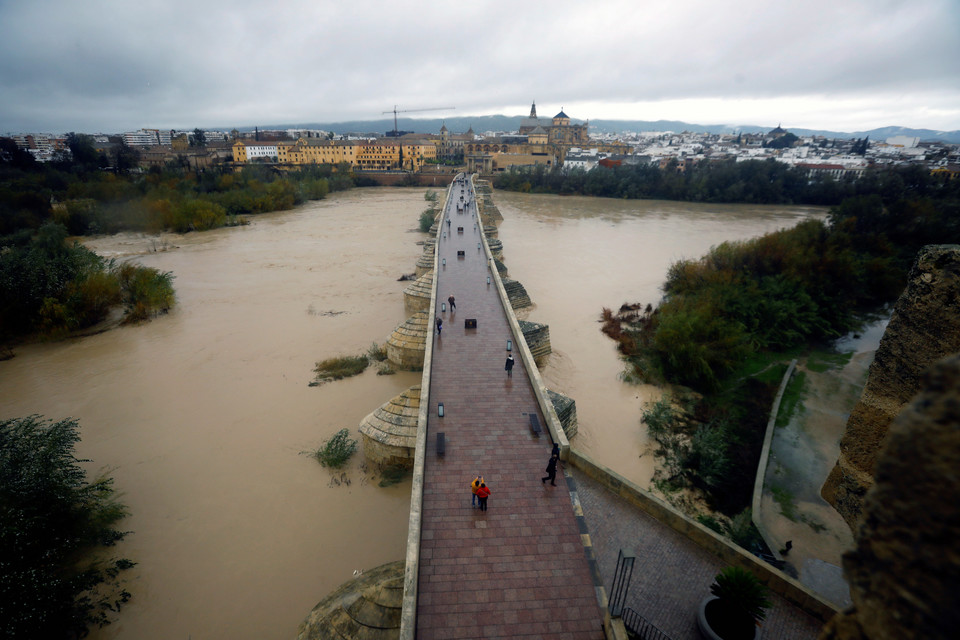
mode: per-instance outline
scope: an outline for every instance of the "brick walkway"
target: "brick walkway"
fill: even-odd
[[[627,605],[675,640],[700,639],[695,619],[697,609],[715,576],[725,565],[717,558],[670,528],[628,504],[580,472],[573,470],[579,500],[588,525],[600,573],[608,590],[611,586],[619,549],[632,548],[636,556]],[[772,596],[773,606],[768,612],[762,631],[763,638],[817,639],[822,623],[776,596]]]
[[[434,339],[424,483],[417,616],[417,640],[448,638],[486,638],[603,639],[602,617],[569,494],[562,481],[554,487],[540,483],[552,444],[548,434],[537,437],[530,432],[528,414],[534,411],[545,425],[522,361],[517,356],[512,379],[505,375],[506,341],[513,338],[494,284],[486,285],[488,271],[484,253],[476,248],[481,238],[473,202],[465,214],[457,214],[455,206],[446,214],[451,220],[448,236],[438,242],[439,256],[447,265],[438,267],[437,309],[452,293],[456,298],[456,311],[437,312],[444,320],[442,336]],[[486,513],[471,507],[470,481],[481,472],[492,492]],[[445,456],[436,454],[436,432],[445,432]],[[477,319],[477,329],[464,329],[464,319]],[[444,402],[445,417],[437,417],[437,402]],[[455,187],[453,201],[459,200],[459,189]]]

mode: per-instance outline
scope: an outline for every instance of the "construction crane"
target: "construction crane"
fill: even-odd
[[[456,107],[448,107],[426,108],[420,109],[398,110],[396,104],[393,109],[394,110],[381,112],[384,114],[392,113],[394,117],[394,127],[393,136],[395,137],[399,136],[397,122],[397,113],[403,113],[419,112],[441,110],[454,110]]]

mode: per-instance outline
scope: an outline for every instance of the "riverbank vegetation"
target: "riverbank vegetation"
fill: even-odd
[[[182,233],[210,229],[236,223],[246,215],[289,209],[308,200],[323,199],[328,193],[368,184],[345,165],[310,165],[288,172],[257,164],[249,164],[237,172],[224,168],[212,168],[201,171],[177,164],[152,168],[144,173],[134,172],[135,163],[124,163],[98,157],[90,136],[70,134],[69,139],[71,153],[54,162],[38,163],[27,153],[17,149],[11,140],[0,140],[0,209],[0,236],[24,229],[37,229],[49,222],[59,222],[73,235],[113,233],[124,230],[150,232],[169,230]],[[111,161],[114,168],[108,171],[103,168]]]
[[[827,221],[811,220],[752,240],[719,244],[701,259],[680,261],[670,266],[659,305],[625,305],[617,312],[603,309],[603,330],[616,341],[629,366],[627,377],[662,384],[679,390],[647,411],[644,417],[662,464],[654,483],[663,491],[692,490],[711,507],[733,517],[748,505],[771,401],[784,369],[783,361],[858,328],[866,314],[892,302],[900,294],[917,251],[925,244],[960,242],[960,180],[954,184],[914,185],[908,192],[927,195],[905,197],[898,191],[856,196],[831,209]]]
[[[607,167],[599,166],[590,170],[537,167],[513,169],[497,176],[495,186],[499,189],[525,192],[635,199],[654,199],[724,203],[838,205],[846,198],[878,194],[887,203],[904,198],[939,198],[957,194],[958,188],[954,181],[932,176],[925,167],[915,166],[868,170],[859,179],[845,178],[838,180],[828,175],[809,176],[805,169],[768,159],[738,162],[731,160],[690,163],[681,172],[676,161],[672,160],[662,169],[656,165],[644,164]]]
[[[56,339],[100,323],[118,304],[125,308],[124,322],[140,321],[169,309],[174,302],[173,275],[130,264],[117,264],[102,258],[77,244],[68,242],[67,237],[123,231],[156,232],[167,230],[184,233],[246,223],[247,215],[292,208],[302,202],[324,198],[328,193],[360,185],[364,181],[352,173],[348,166],[312,165],[286,173],[253,163],[236,172],[214,169],[201,171],[176,163],[137,174],[134,150],[121,144],[114,158],[99,156],[89,135],[68,135],[70,153],[62,153],[55,162],[39,163],[8,139],[0,139],[0,345],[32,335]]]
[[[118,500],[112,478],[105,474],[89,481],[75,453],[75,444],[80,441],[78,424],[73,418],[53,422],[38,416],[0,420],[0,565],[3,577],[0,581],[0,634],[5,638],[83,638],[91,627],[110,623],[110,616],[132,597],[120,584],[121,573],[135,565],[127,559],[109,558],[105,551],[130,533],[116,528],[128,511]]]
[[[106,319],[112,310],[121,305],[125,308],[124,322],[141,321],[170,309],[175,300],[172,274],[130,263],[119,264],[101,257],[78,243],[68,241],[65,226],[49,222],[35,233],[23,230],[0,238],[0,341],[4,342],[30,335],[38,335],[45,338],[59,338],[92,326]]]
[[[314,369],[315,377],[315,382],[318,384],[325,382],[343,379],[347,377],[358,375],[364,371],[369,364],[369,358],[365,355],[358,356],[345,356],[330,358],[317,362]]]
[[[424,196],[425,200],[429,203],[428,207],[420,214],[419,221],[419,227],[420,231],[426,233],[436,220],[438,204],[438,197],[436,191],[428,190]]]

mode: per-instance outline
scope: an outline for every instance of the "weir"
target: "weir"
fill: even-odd
[[[427,340],[419,411],[400,638],[513,637],[533,633],[544,638],[604,638],[605,595],[589,565],[574,504],[563,473],[558,473],[556,487],[542,481],[554,442],[565,457],[570,448],[512,307],[485,234],[474,182],[460,175],[449,188],[438,224],[428,316],[434,323],[432,339]],[[470,483],[480,473],[492,492],[486,512],[472,506]],[[516,363],[510,376],[504,368],[507,355],[512,354]],[[530,429],[533,423],[544,426],[542,434]],[[442,331],[436,331],[436,319],[442,320]]]

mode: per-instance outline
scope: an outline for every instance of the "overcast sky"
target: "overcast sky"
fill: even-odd
[[[454,106],[456,110],[425,112],[420,116],[525,115],[534,99],[540,116],[551,116],[561,109],[575,119],[672,119],[701,124],[749,124],[854,131],[889,125],[946,130],[960,129],[960,0],[742,0],[512,1],[226,0],[0,0],[0,132],[117,132],[141,128],[204,128],[380,119],[385,110]]]

